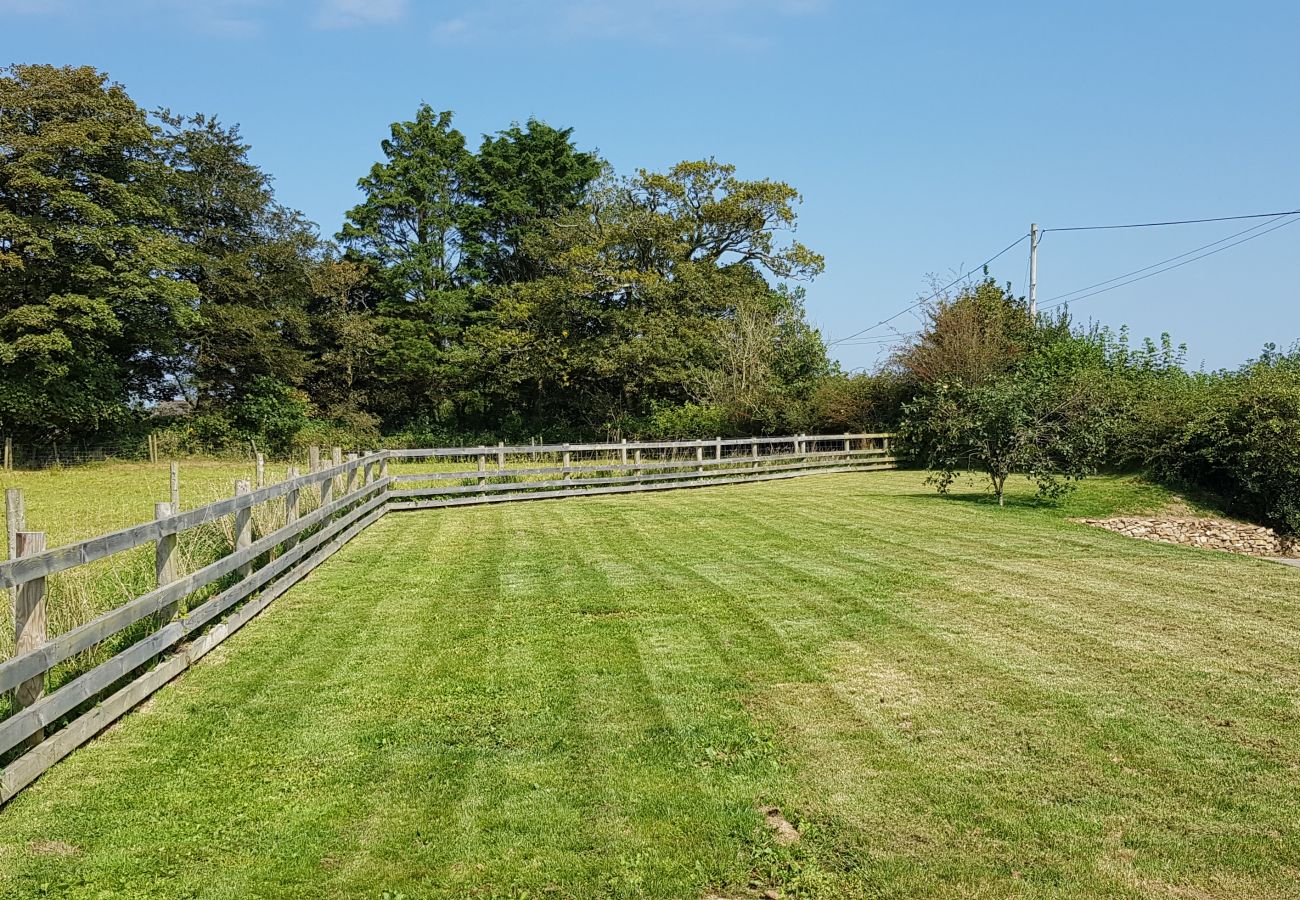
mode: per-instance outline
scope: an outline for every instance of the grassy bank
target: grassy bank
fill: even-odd
[[[1300,735],[1297,724],[1300,572],[1247,558],[1138,542],[1066,522],[1066,517],[1159,508],[1169,499],[1159,490],[1112,478],[1093,481],[1059,510],[1018,502],[1001,511],[980,495],[934,496],[913,472],[836,476],[644,496],[533,503],[388,516],[182,679],[0,810],[0,895],[386,897],[753,896],[770,889],[792,896],[1293,896],[1300,859]],[[803,837],[784,847],[764,825],[763,806],[778,806]]]

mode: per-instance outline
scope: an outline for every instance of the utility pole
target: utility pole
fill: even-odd
[[[1035,222],[1031,225],[1030,236],[1030,259],[1029,264],[1030,268],[1029,281],[1029,311],[1032,317],[1036,322],[1037,314],[1037,299],[1036,295],[1037,279],[1037,253],[1040,234],[1038,226]]]

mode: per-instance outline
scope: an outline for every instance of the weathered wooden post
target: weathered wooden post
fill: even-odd
[[[14,655],[18,656],[39,649],[47,642],[46,596],[46,579],[41,577],[19,584],[14,591],[14,624],[15,630]],[[25,709],[39,700],[44,694],[45,681],[43,673],[19,684],[14,691],[14,711]],[[29,556],[41,553],[46,549],[45,532],[18,531],[16,535],[16,556]],[[24,750],[38,744],[44,739],[44,728],[31,735],[18,746]]]
[[[696,461],[702,463],[703,459],[703,444],[697,441],[695,449],[696,451]],[[697,472],[703,473],[704,467],[701,465],[697,467]]]
[[[717,436],[715,450],[715,460],[721,461],[723,456],[723,440],[721,436]]]
[[[4,444],[4,470],[11,471],[13,467],[13,442],[12,437],[6,437]]]
[[[265,473],[265,455],[259,451],[256,455],[255,467],[256,479],[255,483],[257,488],[262,488],[266,486]]]
[[[486,485],[486,454],[481,452],[477,455],[478,486],[482,487]],[[484,450],[486,445],[479,445],[479,450]]]
[[[308,473],[314,473],[320,469],[320,447],[317,445],[310,445],[308,449]]]
[[[18,488],[8,488],[5,493],[6,507],[7,559],[14,559],[17,555],[17,534],[25,529],[25,513],[24,498],[22,490]]]
[[[505,463],[506,455],[504,449],[504,441],[500,441],[498,444],[497,459],[497,466],[498,470],[503,470],[505,467]]]
[[[235,512],[235,541],[234,552],[238,553],[252,545],[252,505],[240,509]],[[245,495],[251,492],[251,487],[248,480],[241,479],[235,482],[235,497]],[[252,569],[251,560],[238,567],[237,571],[241,579],[251,573]]]
[[[173,513],[179,513],[180,509],[180,490],[179,467],[178,462],[171,462],[170,467],[169,490],[170,502],[173,508]]]
[[[844,443],[844,453],[847,454],[851,452],[851,438],[845,438]]]
[[[379,466],[379,476],[380,480],[389,478],[389,457],[386,455],[381,458]]]
[[[357,484],[358,468],[352,465],[346,472],[346,480],[344,492],[344,496],[352,494],[356,488]],[[359,456],[355,453],[349,453],[346,460],[350,463],[355,463]]]
[[[157,587],[162,587],[177,580],[179,576],[177,554],[178,535],[173,531],[162,533],[156,541],[155,566]],[[178,510],[169,502],[157,502],[154,508],[155,519],[162,520],[174,514]],[[156,622],[160,628],[165,625],[175,617],[177,604],[171,603],[159,611]]]
[[[620,449],[620,465],[626,467],[628,460],[627,438],[623,438],[621,442],[622,445]]]
[[[571,474],[569,471],[571,460],[571,454],[569,450],[569,444],[565,442],[562,458],[562,465],[563,469],[562,480],[568,482],[571,478]]]
[[[334,480],[332,477],[321,480],[319,487],[319,500],[321,508],[328,505],[332,500],[334,484]]]
[[[285,519],[286,525],[292,525],[299,519],[300,503],[300,488],[294,487],[285,495]],[[299,477],[299,471],[297,466],[289,465],[286,472],[286,480],[293,481]],[[294,535],[286,539],[284,546],[286,551],[292,549],[298,542],[298,537]]]
[[[339,447],[333,447],[331,450],[331,466],[336,467],[341,465],[343,461],[342,449]],[[342,486],[344,482],[338,475],[334,477],[335,482],[334,487],[337,488]]]
[[[751,439],[751,453],[753,461],[752,468],[757,469],[759,466],[759,442],[755,439]]]
[[[642,449],[639,447],[634,450],[634,460],[637,467],[633,473],[634,477],[639,477],[643,474],[643,470],[639,468],[642,462]]]

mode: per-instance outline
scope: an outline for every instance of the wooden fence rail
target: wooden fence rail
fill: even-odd
[[[8,496],[11,559],[0,564],[0,587],[14,589],[16,639],[14,655],[0,663],[0,693],[10,693],[10,715],[0,720],[0,803],[4,803],[44,771],[194,663],[356,535],[390,511],[769,481],[820,473],[867,471],[895,467],[890,434],[877,433],[654,442],[620,442],[389,450],[346,456],[334,447],[330,464],[321,468],[319,448],[312,448],[307,475],[291,468],[284,482],[265,486],[260,466],[257,487],[239,481],[235,496],[188,511],[178,509],[176,469],[172,472],[171,501],[157,503],[154,521],[49,550],[41,533],[23,531],[22,498],[16,490]],[[126,603],[52,637],[45,634],[46,580],[70,569],[153,543],[157,586]],[[186,575],[179,571],[176,543],[181,532],[234,517],[231,551]],[[81,672],[74,669],[81,655],[112,642],[113,655]],[[272,503],[271,522],[262,535],[254,532],[254,509]],[[178,616],[183,602],[200,590],[210,593]],[[304,492],[320,501],[307,513],[299,505]],[[62,682],[48,692],[51,671],[60,666]]]

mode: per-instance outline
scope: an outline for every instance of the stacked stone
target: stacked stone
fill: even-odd
[[[1279,536],[1270,528],[1218,519],[1192,518],[1158,518],[1119,517],[1106,519],[1084,519],[1084,523],[1139,539],[1186,545],[1264,557],[1300,555],[1300,546],[1294,537]]]

